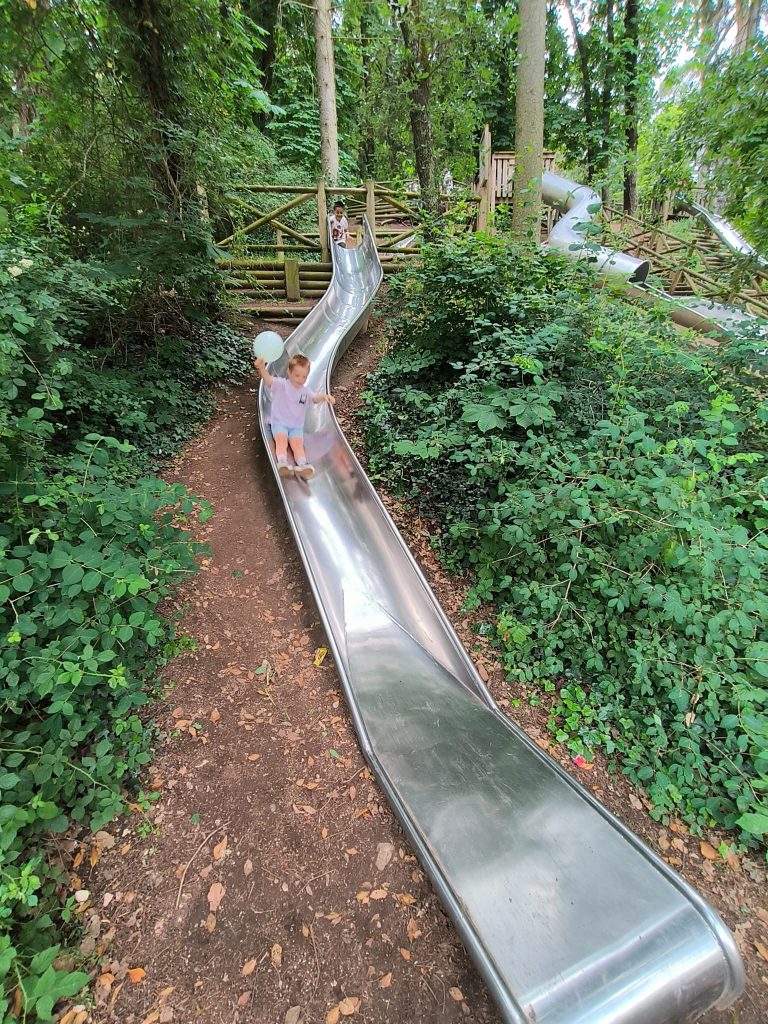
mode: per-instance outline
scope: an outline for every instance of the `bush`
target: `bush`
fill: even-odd
[[[50,1020],[56,1000],[81,990],[88,975],[61,967],[60,942],[74,920],[67,882],[47,860],[48,837],[74,827],[98,829],[112,818],[137,788],[140,770],[149,761],[154,728],[145,711],[155,669],[186,643],[160,611],[161,601],[195,569],[200,548],[184,529],[191,516],[207,517],[210,510],[183,489],[141,474],[178,449],[212,409],[211,385],[242,377],[250,365],[248,343],[224,325],[211,324],[204,316],[176,316],[176,333],[168,333],[165,314],[155,318],[156,334],[143,334],[135,316],[144,288],[130,272],[118,277],[98,260],[77,261],[58,248],[62,240],[12,237],[7,231],[0,247],[0,497],[0,839],[0,1020]]]
[[[768,831],[768,556],[765,458],[767,410],[753,371],[757,337],[717,349],[690,347],[659,318],[595,291],[589,270],[567,264],[556,254],[518,249],[502,240],[465,238],[442,241],[425,251],[424,268],[410,271],[394,290],[391,328],[393,347],[370,381],[365,419],[371,469],[440,524],[441,555],[449,565],[471,568],[474,580],[468,603],[494,602],[498,638],[510,679],[557,690],[550,726],[557,740],[586,755],[599,745],[648,791],[656,818],[676,814],[695,824],[739,827],[745,840],[756,842]]]

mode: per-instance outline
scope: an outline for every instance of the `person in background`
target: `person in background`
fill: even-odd
[[[343,248],[347,247],[349,224],[345,212],[344,204],[338,200],[334,205],[333,209],[333,213],[330,219],[332,241]]]
[[[297,353],[289,359],[287,377],[274,377],[268,372],[265,360],[259,357],[254,361],[254,365],[271,394],[272,400],[270,420],[270,427],[275,443],[278,471],[281,477],[297,476],[308,481],[314,474],[314,467],[307,462],[304,446],[304,425],[310,401],[314,404],[325,402],[335,405],[335,398],[329,394],[316,393],[306,385],[311,361],[304,355]],[[295,466],[290,464],[287,457],[289,445],[296,462]]]

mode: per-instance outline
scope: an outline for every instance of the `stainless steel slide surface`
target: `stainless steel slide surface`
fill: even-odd
[[[333,651],[363,751],[507,1022],[547,1024],[669,1024],[692,1021],[712,1005],[726,1006],[742,990],[742,966],[732,938],[714,910],[562,770],[498,710],[347,443],[329,407],[320,405],[311,408],[304,440],[317,475],[309,482],[275,476]],[[334,277],[326,297],[288,340],[287,352],[304,351],[312,360],[310,386],[326,391],[332,368],[366,317],[381,279],[381,267],[367,228],[359,249],[333,249]],[[262,432],[269,451],[269,396],[262,384],[259,401]],[[286,355],[271,370],[285,372]]]
[[[697,202],[684,202],[682,205],[707,223],[713,232],[718,236],[725,246],[735,253],[753,260],[763,269],[768,268],[768,261],[758,253],[754,248],[728,221],[709,210]]]
[[[640,298],[653,298],[667,303],[670,318],[683,326],[700,330],[716,329],[726,332],[741,325],[758,323],[754,315],[735,307],[706,300],[675,297],[655,287],[645,284],[651,265],[626,253],[597,245],[587,237],[586,228],[600,210],[602,203],[599,195],[588,186],[581,185],[546,170],[542,179],[542,193],[544,202],[564,212],[551,231],[546,245],[564,252],[574,259],[594,261],[598,273],[609,277],[622,278],[627,281],[629,293]],[[724,224],[730,231],[728,244],[735,245],[737,237],[750,251],[750,246],[724,221],[720,220],[719,232],[723,238]],[[701,207],[697,207],[697,213],[706,214],[712,224],[715,218]]]

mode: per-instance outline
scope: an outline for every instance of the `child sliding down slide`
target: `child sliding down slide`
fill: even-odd
[[[309,358],[301,354],[295,354],[289,360],[287,377],[274,377],[268,372],[264,358],[256,358],[254,365],[270,392],[272,399],[270,427],[275,442],[278,470],[281,477],[297,476],[308,481],[314,474],[314,467],[307,462],[303,438],[305,421],[310,400],[313,404],[325,402],[335,405],[335,398],[329,394],[316,393],[306,385],[310,364]],[[295,466],[288,462],[288,450],[289,446],[295,459]]]

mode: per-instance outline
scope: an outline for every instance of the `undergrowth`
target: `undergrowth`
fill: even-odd
[[[150,700],[155,669],[187,644],[160,610],[162,600],[194,570],[201,548],[186,530],[193,516],[203,521],[211,510],[183,489],[148,474],[190,437],[212,409],[211,385],[242,377],[249,367],[248,344],[181,293],[166,280],[149,284],[96,259],[76,260],[66,257],[65,239],[16,237],[6,230],[0,250],[0,639],[0,1021],[51,1020],[58,999],[78,993],[89,977],[61,955],[61,944],[76,937],[77,908],[66,877],[56,866],[55,836],[73,828],[99,829],[136,795],[141,769],[149,760],[154,729],[141,708]],[[213,286],[215,270],[200,259],[194,277]]]
[[[662,313],[643,312],[596,288],[590,268],[570,264],[557,254],[521,249],[501,238],[447,238],[424,249],[423,265],[406,273],[389,292],[390,351],[370,379],[363,413],[371,471],[438,525],[440,555],[448,566],[472,570],[471,606],[491,601],[496,609],[495,631],[509,679],[556,691],[549,728],[576,755],[603,748],[648,795],[657,820],[679,815],[695,827],[716,825],[739,830],[743,842],[762,844],[768,829],[768,521],[764,380],[752,371],[759,339],[746,337],[718,347],[694,347],[665,323]]]

